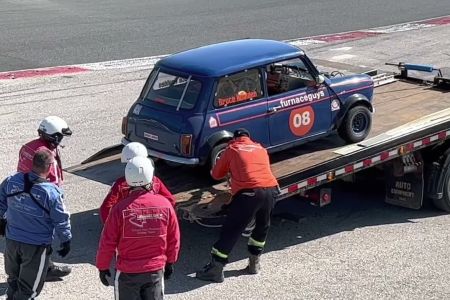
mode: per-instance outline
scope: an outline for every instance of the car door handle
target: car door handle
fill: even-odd
[[[268,108],[267,112],[270,113],[274,113],[278,111],[281,107],[282,106],[276,106]]]

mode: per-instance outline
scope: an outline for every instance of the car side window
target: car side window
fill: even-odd
[[[314,86],[315,84],[314,76],[311,75],[308,69],[300,58],[293,59],[277,62],[266,66],[266,78],[268,90],[268,95],[271,96],[275,95],[310,86]]]
[[[214,99],[214,107],[219,108],[226,107],[258,99],[264,95],[261,86],[261,77],[258,69],[251,69],[253,70],[248,70],[235,74],[225,76],[219,79]]]

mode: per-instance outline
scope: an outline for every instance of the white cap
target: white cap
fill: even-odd
[[[143,144],[136,142],[132,142],[128,144],[122,149],[121,156],[121,162],[124,163],[128,162],[130,160],[135,157],[148,157],[148,153],[147,149]]]
[[[126,181],[128,185],[134,187],[145,186],[149,184],[153,181],[154,169],[153,164],[151,160],[145,157],[133,157],[127,164],[125,168],[125,175]]]

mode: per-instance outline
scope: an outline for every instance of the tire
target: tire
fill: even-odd
[[[213,181],[214,182],[219,182],[223,180],[220,180],[218,181],[214,179],[210,175],[212,169],[215,164],[216,161],[220,156],[223,152],[227,146],[227,142],[223,142],[214,146],[210,153],[209,160],[207,164],[205,166],[206,168],[204,169],[208,174]]]
[[[434,202],[435,207],[446,212],[450,212],[450,168],[447,168],[446,175],[445,173],[444,180],[443,197],[439,199],[433,199],[433,204]]]
[[[370,111],[367,107],[362,105],[358,105],[351,108],[347,113],[343,121],[338,130],[339,136],[348,143],[356,143],[361,141],[365,139],[368,135],[370,131],[372,123],[372,115]]]
[[[227,143],[222,143],[217,145],[212,149],[209,163],[210,170],[212,169],[215,164],[217,160],[224,151],[227,146]]]

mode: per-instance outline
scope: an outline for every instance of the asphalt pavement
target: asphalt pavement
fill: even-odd
[[[169,0],[165,1],[145,0],[92,0],[0,0],[0,72],[5,71],[133,58],[160,55],[211,43],[240,38],[267,38],[281,40],[388,25],[450,14],[450,2],[446,0],[437,0],[430,2],[418,0],[405,0],[401,1],[381,0],[302,1],[288,0],[233,0],[221,1],[199,0]]]
[[[262,265],[262,273],[254,276],[246,275],[241,271],[246,265],[245,239],[240,240],[231,257],[231,262],[226,268],[226,281],[221,284],[210,284],[195,280],[191,275],[208,260],[208,252],[218,233],[216,229],[207,229],[186,222],[182,223],[182,248],[173,279],[165,283],[167,299],[450,299],[450,266],[449,237],[450,216],[428,206],[418,211],[390,206],[384,203],[382,189],[374,185],[355,190],[355,185],[339,184],[333,195],[334,202],[330,206],[320,209],[300,201],[280,203],[280,210],[295,211],[303,219],[298,223],[274,219]],[[36,137],[36,126],[43,117],[53,114],[65,118],[74,132],[63,152],[64,167],[68,168],[77,165],[96,152],[120,141],[121,119],[138,95],[150,70],[144,66],[97,71],[79,74],[0,81],[0,139],[2,146],[0,153],[0,178],[14,172],[20,145]],[[46,284],[40,299],[113,299],[113,289],[104,287],[99,282],[94,260],[101,228],[97,210],[108,190],[110,181],[105,181],[104,170],[100,165],[88,178],[67,172],[64,186],[67,196],[67,205],[70,210],[74,236],[72,252],[64,259],[54,256],[56,262],[71,264],[73,273],[63,281]],[[330,60],[336,63],[351,63],[373,68],[386,68],[384,61],[401,61],[423,63],[434,63],[441,67],[449,67],[450,25],[368,38],[364,40],[304,47],[313,60]],[[0,271],[0,293],[4,293],[6,276]],[[0,240],[0,251],[4,252],[4,242]],[[0,256],[0,267],[4,257]]]

